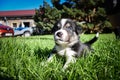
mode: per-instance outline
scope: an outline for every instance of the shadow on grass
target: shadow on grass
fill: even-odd
[[[43,37],[28,37],[23,39],[26,39],[31,40],[35,40],[37,39],[40,40],[38,39],[43,40],[53,40],[53,38]],[[20,38],[22,39],[24,38]]]
[[[52,50],[48,48],[40,49],[42,48],[38,48],[34,50],[35,55],[36,55],[40,58],[48,58],[48,57],[50,54]]]
[[[0,71],[0,80],[15,80],[14,77],[10,77],[9,74],[1,70]]]
[[[0,79],[3,80],[16,80],[12,77],[2,76],[0,74]]]

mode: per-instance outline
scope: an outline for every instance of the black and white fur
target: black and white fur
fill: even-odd
[[[53,55],[58,54],[58,55],[66,57],[66,61],[63,67],[63,69],[66,69],[70,63],[72,63],[76,62],[76,58],[82,56],[82,55],[86,55],[86,52],[89,50],[91,50],[91,44],[95,42],[96,41],[98,37],[98,32],[96,35],[93,39],[85,43],[81,43],[79,39],[79,34],[81,31],[81,27],[77,26],[76,22],[72,21],[74,20],[68,19],[62,19],[58,21],[57,21],[54,26],[52,30],[54,34],[55,45],[48,59],[48,62],[51,62],[53,58]]]

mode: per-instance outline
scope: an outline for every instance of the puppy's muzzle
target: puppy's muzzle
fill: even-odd
[[[62,37],[63,33],[62,32],[58,32],[57,31],[56,36],[61,37]]]
[[[63,44],[60,42],[67,42],[68,40],[68,36],[66,31],[64,30],[59,30],[55,32],[54,37],[55,41],[61,44]]]

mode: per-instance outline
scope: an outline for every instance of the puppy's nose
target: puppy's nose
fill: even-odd
[[[61,32],[57,32],[56,36],[57,35],[59,37],[60,37],[64,34]]]

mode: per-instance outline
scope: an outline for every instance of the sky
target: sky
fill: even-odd
[[[0,11],[4,11],[15,10],[25,10],[34,9],[38,9],[40,5],[43,5],[43,0],[0,0]],[[52,0],[44,0],[47,2],[52,6],[51,1]],[[65,0],[60,0],[63,1]]]

